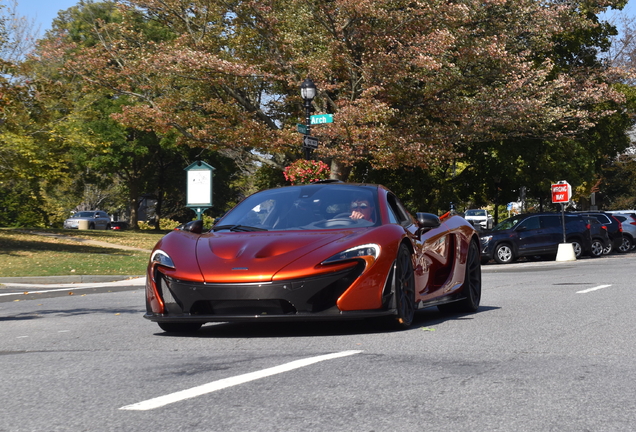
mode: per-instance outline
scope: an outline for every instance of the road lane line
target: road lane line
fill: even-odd
[[[323,361],[330,360],[363,352],[359,350],[351,350],[298,360],[274,367],[233,377],[223,379],[192,388],[129,405],[119,408],[121,410],[149,410],[187,399],[192,398],[251,381],[282,373]]]
[[[602,285],[595,287],[580,291],[575,292],[581,294],[587,293],[598,290],[602,289],[613,286],[611,285]]]

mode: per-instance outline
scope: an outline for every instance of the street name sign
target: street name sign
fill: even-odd
[[[320,115],[313,115],[310,117],[310,121],[311,125],[324,124],[329,123],[333,123],[333,115],[331,114],[324,114]]]
[[[298,123],[297,126],[297,131],[302,134],[307,135],[307,126],[303,124]]]
[[[319,142],[317,138],[306,135],[305,135],[303,139],[303,147],[306,148],[316,149],[318,148],[318,144]]]
[[[567,181],[561,181],[556,184],[551,185],[552,197],[552,203],[567,203],[570,201],[572,194],[572,189],[570,185]]]

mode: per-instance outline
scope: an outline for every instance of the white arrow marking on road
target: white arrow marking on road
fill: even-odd
[[[595,287],[580,291],[575,292],[580,294],[587,293],[598,290],[602,289],[613,286],[611,285],[602,285]]]
[[[358,350],[351,350],[342,352],[318,356],[294,361],[274,367],[233,377],[223,379],[185,390],[151,399],[141,402],[119,408],[121,410],[149,410],[161,407],[172,403],[199,396],[240,384],[289,371],[323,361],[357,354],[363,352]]]

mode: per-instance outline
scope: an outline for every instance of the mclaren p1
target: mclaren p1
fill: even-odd
[[[163,237],[154,248],[147,270],[145,318],[157,323],[166,332],[192,332],[209,322],[237,322],[334,320],[382,317],[399,327],[410,327],[418,310],[432,306],[448,312],[473,312],[478,309],[481,295],[481,262],[479,237],[472,225],[462,218],[449,213],[440,217],[430,213],[417,213],[413,218],[393,192],[380,185],[325,182],[285,187],[259,192],[246,198],[208,229],[204,231],[202,221],[193,221]]]

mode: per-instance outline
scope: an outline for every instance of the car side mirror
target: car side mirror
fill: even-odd
[[[430,229],[439,227],[441,224],[440,218],[436,215],[430,213],[418,212],[417,211],[416,215],[419,228],[424,229]]]
[[[201,234],[203,230],[203,221],[201,220],[196,220],[189,222],[182,226],[180,229],[184,231],[188,231],[193,233],[196,234]]]

